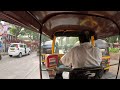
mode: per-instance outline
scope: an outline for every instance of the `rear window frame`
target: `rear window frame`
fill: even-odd
[[[11,43],[10,47],[17,47],[16,46],[17,45],[18,48],[18,44],[12,44]],[[14,45],[14,46],[13,46],[13,45]]]

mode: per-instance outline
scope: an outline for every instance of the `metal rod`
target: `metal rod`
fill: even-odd
[[[120,55],[119,57],[119,61],[117,73],[116,78],[117,79],[119,73],[120,63]]]
[[[114,66],[120,64],[118,63],[109,65],[110,66]]]
[[[39,65],[40,75],[40,79],[42,79],[42,73],[41,60],[41,40],[42,30],[42,26],[39,31],[40,32],[39,35],[39,41],[40,39],[39,44]]]
[[[116,78],[117,79],[119,73],[120,63],[120,54],[119,56],[119,60],[117,73]],[[115,25],[118,27],[119,31],[118,41],[119,43],[120,33],[120,29],[118,24]]]
[[[41,26],[42,26],[42,22],[35,17],[31,11],[25,11],[34,18],[40,25]]]

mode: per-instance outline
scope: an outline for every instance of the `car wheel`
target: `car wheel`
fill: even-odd
[[[30,51],[29,50],[28,55],[30,55]]]
[[[109,72],[109,69],[105,69],[107,70],[104,70],[104,74],[105,73]]]
[[[1,53],[0,55],[0,61],[2,58]]]
[[[20,59],[22,57],[22,53],[20,52],[18,56]]]
[[[43,61],[42,64],[43,65],[45,65]]]
[[[9,55],[9,57],[12,57],[12,55]]]

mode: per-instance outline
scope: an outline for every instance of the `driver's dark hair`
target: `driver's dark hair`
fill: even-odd
[[[82,31],[81,31],[79,35],[79,39],[81,43],[88,42],[90,42],[91,38],[91,36],[94,36],[95,40],[97,39],[96,34],[94,31],[90,30],[84,30]]]

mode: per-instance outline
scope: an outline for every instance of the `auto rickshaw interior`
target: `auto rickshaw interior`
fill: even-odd
[[[96,31],[94,32],[98,35],[96,36],[93,35],[91,38],[91,44],[94,46],[98,46],[100,49],[103,55],[102,59],[103,59],[102,63],[103,67],[101,68],[102,67],[97,67],[97,70],[96,68],[95,70],[96,67],[93,67],[91,71],[91,68],[92,67],[85,69],[87,68],[77,69],[77,72],[76,69],[75,69],[75,73],[76,71],[78,76],[71,76],[73,75],[70,74],[69,78],[72,79],[72,78],[75,79],[75,78],[72,77],[78,77],[76,78],[80,77],[84,79],[85,78],[81,76],[87,76],[86,78],[88,79],[89,77],[90,79],[89,75],[92,75],[90,73],[86,75],[79,76],[80,75],[81,71],[82,70],[86,72],[86,71],[90,71],[97,73],[96,75],[99,73],[96,71],[103,70],[105,71],[103,72],[108,72],[110,67],[109,62],[110,64],[110,57],[107,43],[101,43],[103,42],[96,44],[97,42],[95,43],[94,39],[98,38],[99,39],[104,39],[106,36],[105,32],[106,33],[108,33],[107,35],[109,36],[108,30],[112,27],[112,29],[116,30],[116,31],[119,35],[119,31],[114,23],[109,20],[104,20],[104,18],[100,18],[98,17],[96,18],[100,20],[102,21],[106,21],[103,23],[107,23],[109,22],[112,26],[111,26],[107,28],[106,29],[104,25],[104,28],[98,27],[100,26],[96,27],[95,23],[96,24],[98,23],[94,21],[93,18],[92,16],[92,19],[93,21],[89,21],[89,18],[88,21],[85,21],[86,19],[80,22],[80,26],[78,30],[78,28],[76,29],[72,29],[72,30],[68,28],[69,29],[59,30],[55,31],[57,32],[51,32],[53,33],[52,35],[53,41],[52,48],[52,52],[53,56],[55,54],[57,54],[59,58],[58,63],[59,65],[59,61],[61,58],[65,53],[65,52],[60,53],[59,51],[59,53],[55,53],[54,50],[54,44],[57,38],[62,37],[67,37],[65,38],[71,37],[78,38],[80,32],[86,29]],[[73,72],[71,73],[74,75],[74,72],[71,71],[69,72]],[[102,34],[104,35],[100,35],[100,33]],[[96,76],[94,76],[94,80],[95,78]],[[110,26],[108,24],[106,25]],[[90,18],[91,20],[91,17],[89,17]],[[74,45],[71,47],[72,48]],[[93,17],[95,18],[97,17]],[[83,23],[84,21],[84,25]],[[104,30],[105,28],[106,30]],[[112,34],[114,34],[113,32]]]
[[[18,25],[28,28],[36,32],[40,33],[40,46],[41,46],[41,34],[43,34],[47,36],[52,40],[53,40],[52,46],[52,50],[51,54],[55,55],[56,58],[58,58],[58,56],[54,54],[54,50],[55,38],[60,37],[77,37],[78,33],[75,32],[80,32],[83,30],[92,30],[97,34],[97,38],[100,39],[104,39],[104,38],[113,36],[118,35],[120,34],[120,13],[119,11],[1,11],[0,14],[0,19]],[[41,61],[42,61],[41,58],[42,53],[40,51],[41,51],[41,47],[40,47],[39,53],[40,55],[39,54],[40,76],[41,80],[42,78],[42,73],[43,69],[42,71]],[[48,65],[49,64],[45,65],[52,68],[49,68],[45,67],[47,71],[51,69],[54,70],[53,66],[54,67],[56,67],[56,65]],[[94,37],[91,38],[91,40],[94,47]],[[111,58],[108,56],[110,55],[103,57],[103,59],[107,59]],[[117,78],[119,70],[119,66],[118,65],[118,69],[116,77]],[[53,56],[48,56],[48,58],[46,58],[46,61],[50,58]],[[62,57],[62,55],[58,54],[58,55]],[[109,65],[107,66],[108,68],[106,69],[109,69]],[[50,62],[45,62],[45,63],[49,63]],[[102,47],[102,51],[104,50]],[[59,41],[58,44],[59,46]]]

